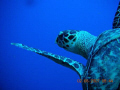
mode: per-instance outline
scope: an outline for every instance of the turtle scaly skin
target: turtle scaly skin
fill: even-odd
[[[120,48],[120,1],[117,10],[113,23],[113,29],[105,31],[97,37],[85,31],[71,30],[69,30],[61,31],[56,40],[57,45],[67,50],[68,51],[78,54],[82,56],[88,60],[87,63],[87,65],[85,66],[78,62],[69,58],[53,54],[49,52],[44,51],[30,47],[27,46],[19,43],[11,43],[11,44],[24,49],[34,52],[38,54],[46,57],[52,60],[57,63],[67,67],[77,72],[80,77],[83,81],[85,80],[88,82],[82,82],[83,90],[120,90]],[[96,81],[96,82],[94,81],[95,79]]]

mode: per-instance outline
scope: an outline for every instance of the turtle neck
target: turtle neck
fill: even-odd
[[[96,36],[92,35],[86,31],[79,31],[81,32],[77,33],[77,39],[75,43],[75,53],[76,53],[82,56],[87,59],[88,59],[88,54],[89,56],[91,46],[94,45],[95,42],[97,38]]]

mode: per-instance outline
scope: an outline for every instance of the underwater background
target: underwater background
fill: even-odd
[[[72,59],[76,60],[85,65],[87,61],[82,57],[80,56],[67,51],[59,47],[55,44],[55,40],[59,32],[63,30],[69,30],[67,29],[76,30],[85,30],[96,36],[97,36],[104,31],[112,28],[112,23],[115,13],[116,12],[119,0],[0,0],[0,90],[82,90],[82,87],[81,83],[77,83],[77,79],[79,79],[79,77],[76,72],[75,72],[68,68],[62,66],[56,63],[49,59],[29,51],[10,45],[11,42],[18,43],[22,43],[29,46],[36,48],[54,53],[60,55],[68,57]]]

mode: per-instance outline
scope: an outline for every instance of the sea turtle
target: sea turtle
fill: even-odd
[[[34,52],[38,54],[46,57],[52,60],[57,63],[67,67],[77,72],[80,77],[80,82],[82,83],[83,89],[84,90],[120,90],[120,48],[120,1],[117,10],[113,23],[113,29],[105,31],[97,37],[93,35],[92,35],[86,31],[73,30],[69,30],[61,31],[56,40],[56,43],[61,47],[71,52],[81,55],[85,58],[87,59],[87,63],[86,66],[85,66],[77,61],[73,60],[69,58],[53,54],[49,52],[44,51],[30,47],[27,46],[19,43],[11,43],[11,44]]]

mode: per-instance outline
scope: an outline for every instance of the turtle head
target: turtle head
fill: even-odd
[[[56,42],[58,45],[59,46],[69,51],[74,52],[76,51],[74,51],[75,47],[75,43],[77,38],[77,33],[80,31],[74,30],[64,30],[66,31],[61,31],[58,36],[56,40]]]
[[[81,55],[87,59],[90,47],[92,46],[95,41],[96,37],[85,31],[73,30],[64,30],[66,31],[61,31],[56,39],[56,43],[59,44],[57,45],[67,50],[68,51]]]

